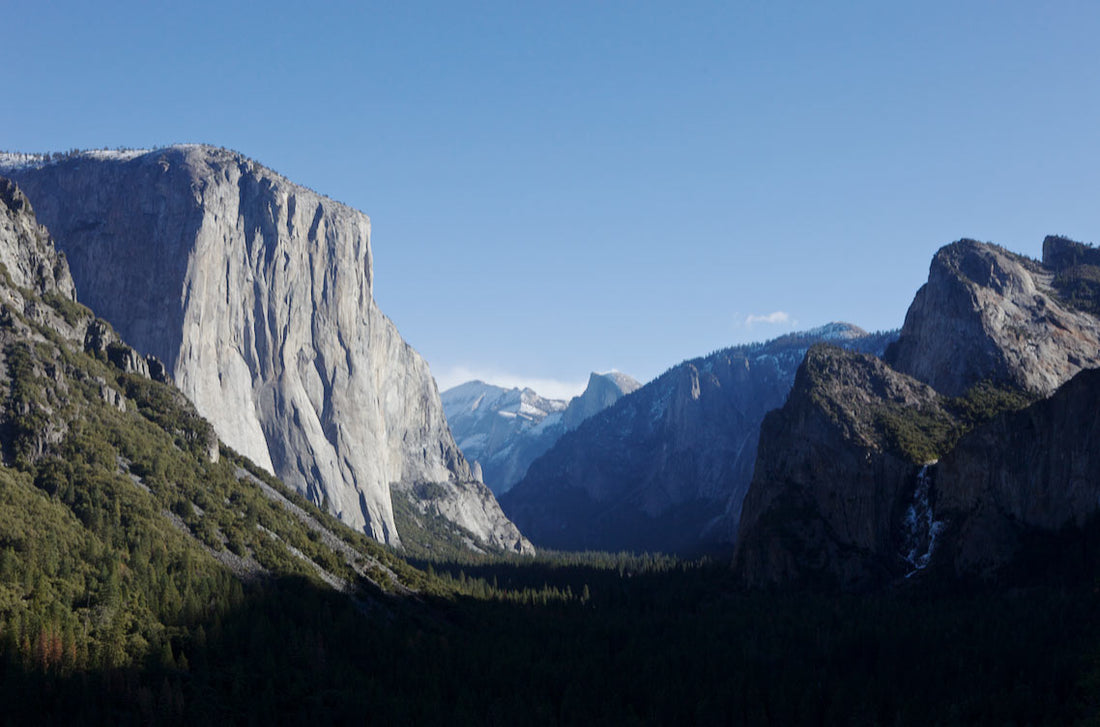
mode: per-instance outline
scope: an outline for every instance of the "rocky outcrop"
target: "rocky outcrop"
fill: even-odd
[[[74,286],[63,255],[57,253],[45,228],[39,225],[27,197],[11,180],[0,177],[0,301],[0,442],[4,465],[18,464],[27,468],[61,443],[69,430],[69,425],[55,414],[67,404],[62,398],[69,386],[57,361],[41,366],[33,355],[38,346],[53,353],[53,347],[45,335],[77,345],[90,315],[75,303]],[[63,395],[45,396],[35,385],[40,378],[54,382]],[[69,320],[61,312],[70,307],[81,314]]]
[[[459,500],[468,495],[472,505],[453,508],[463,527],[497,542],[524,542],[490,497],[485,499],[449,432],[428,367],[373,302],[369,219],[364,214],[294,184],[240,154],[205,146],[185,145],[144,153],[89,153],[12,170],[66,254],[83,298],[139,350],[155,355],[224,441],[320,503],[325,501],[345,522],[389,543],[399,544],[389,487],[421,482],[441,482]]]
[[[1092,245],[1071,240],[1061,236],[1048,236],[1043,240],[1042,251],[1042,265],[1049,270],[1057,273],[1083,266],[1094,267],[1100,267],[1100,249]]]
[[[1100,320],[1063,303],[1053,289],[1059,252],[1066,246],[1047,242],[1051,265],[1044,265],[991,244],[962,240],[939,249],[932,261],[928,281],[916,294],[898,340],[885,357],[894,368],[927,383],[945,395],[958,396],[982,379],[1011,384],[1046,397],[1081,369],[1100,366]]]
[[[825,339],[850,347],[881,352],[893,334],[870,335],[849,324],[832,324],[819,330],[785,336],[767,343],[732,348],[680,364],[580,425],[530,466],[527,476],[501,499],[505,511],[536,544],[560,549],[655,550],[688,553],[711,547],[731,546],[750,479],[763,415],[783,403],[807,348]]]
[[[1006,413],[968,434],[937,464],[934,491],[936,518],[946,524],[939,556],[940,562],[958,575],[991,575],[1018,556],[1023,536],[1030,532],[1054,533],[1068,527],[1080,528],[1100,513],[1100,369],[1081,372],[1050,397],[1021,411]]]
[[[155,357],[144,356],[121,340],[109,325],[76,300],[74,283],[64,254],[58,252],[46,228],[39,224],[28,198],[14,182],[0,176],[0,303],[0,346],[7,371],[0,375],[3,384],[10,387],[14,369],[21,371],[20,376],[47,376],[54,390],[53,396],[7,392],[10,397],[0,425],[7,463],[20,460],[23,466],[50,452],[64,439],[73,408],[67,382],[69,375],[98,391],[99,399],[121,412],[127,412],[126,397],[103,377],[74,372],[59,352],[64,345],[87,353],[115,366],[120,372],[165,382],[163,367]],[[199,437],[207,460],[215,463],[219,457],[219,442],[208,424],[202,423],[191,434]],[[35,364],[27,346],[32,344],[48,352],[42,356],[55,359],[47,364]],[[172,390],[172,395],[184,401],[177,391]]]
[[[739,576],[750,586],[803,586],[857,590],[876,587],[924,570],[944,578],[996,578],[1017,563],[1029,542],[1052,540],[1098,521],[1100,507],[1100,370],[1083,371],[1049,397],[1021,410],[1002,413],[954,441],[945,439],[951,450],[938,461],[919,465],[900,448],[889,421],[914,421],[931,430],[935,421],[948,426],[965,426],[954,402],[876,360],[835,351],[812,349],[785,406],[765,419],[756,473],[745,504],[734,565]],[[1097,555],[1076,551],[1074,557],[1095,563]]]
[[[170,381],[167,372],[162,362],[153,355],[142,355],[132,347],[121,341],[109,323],[102,319],[94,319],[87,325],[84,335],[84,350],[107,360],[124,372],[132,373],[164,383]]]
[[[1092,245],[1076,242],[1060,236],[1049,236],[1044,239],[1043,248],[1043,266],[1054,274],[1052,285],[1061,303],[1066,306],[1100,317],[1100,250]]]
[[[410,524],[417,528],[425,528],[425,521],[436,521],[428,526],[429,534],[413,554],[444,554],[437,548],[448,540],[462,543],[463,548],[482,553],[491,550],[533,555],[535,549],[503,513],[490,489],[480,481],[470,481],[458,486],[454,483],[401,484],[393,487],[393,498],[403,498],[412,512],[413,520],[398,520],[399,526]]]
[[[900,523],[916,491],[921,466],[905,451],[904,432],[911,422],[922,431],[950,430],[955,418],[945,409],[943,398],[930,387],[889,368],[878,358],[823,345],[809,349],[785,406],[769,414],[763,422],[756,468],[743,508],[735,562],[739,574],[749,585],[796,584],[834,586],[856,589],[874,586],[911,570],[900,536]]]
[[[47,230],[37,222],[32,206],[23,191],[10,179],[0,177],[0,242],[0,260],[12,285],[32,290],[37,295],[56,295],[67,301],[76,301],[75,287],[65,257],[56,252]]]
[[[797,583],[864,589],[924,569],[961,575],[991,575],[1006,566],[1021,550],[1022,539],[1078,527],[1096,516],[1100,488],[1093,451],[1097,451],[1097,374],[1082,369],[1100,365],[1100,321],[1090,313],[1100,302],[1100,287],[1092,287],[1095,249],[1060,238],[1046,238],[1042,264],[989,245],[965,240],[942,248],[935,257],[927,284],[917,293],[899,338],[882,361],[816,348],[807,357],[786,405],[765,420],[753,483],[745,502],[735,560],[742,579],[753,585]]]
[[[444,410],[457,442],[468,460],[478,463],[482,470],[485,483],[498,495],[507,491],[524,476],[530,464],[549,449],[565,432],[576,428],[584,420],[608,407],[640,386],[636,380],[618,371],[605,374],[592,373],[585,391],[568,402],[541,397],[531,389],[507,389],[478,381],[468,382],[441,393]]]

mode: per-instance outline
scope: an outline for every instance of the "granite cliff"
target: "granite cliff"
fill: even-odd
[[[787,403],[764,418],[754,476],[744,504],[734,565],[745,582],[755,586],[775,584],[834,585],[855,589],[875,586],[913,569],[898,528],[907,504],[916,496],[920,470],[922,434],[935,443],[948,436],[956,423],[943,397],[928,386],[890,368],[877,358],[822,345],[811,348],[799,369]]]
[[[1092,286],[1095,249],[1060,238],[1046,238],[1042,263],[967,239],[942,248],[932,262],[928,283],[917,292],[898,341],[887,350],[885,362],[829,349],[813,349],[807,357],[785,405],[765,420],[753,481],[746,499],[734,562],[748,584],[805,584],[865,589],[930,567],[957,575],[990,575],[1009,564],[1025,537],[1046,537],[1066,527],[1078,527],[1096,515],[1100,484],[1090,452],[1097,446],[1097,410],[1088,408],[1097,395],[1095,374],[1081,370],[1100,365],[1100,321],[1090,312],[1100,300]]]
[[[1100,370],[1081,371],[1050,397],[1020,411],[1005,413],[968,434],[937,464],[932,492],[936,518],[942,525],[941,546],[936,554],[942,567],[957,575],[994,575],[1020,555],[1030,537],[1070,532],[1094,524],[1100,514]]]
[[[932,262],[927,283],[916,293],[898,340],[885,356],[894,369],[911,375],[947,395],[958,396],[980,380],[993,380],[1046,396],[1081,369],[1100,366],[1100,320],[1063,300],[1054,283],[1067,268],[1064,251],[1071,242],[1047,237],[1044,264],[994,246],[965,239],[939,249]]]
[[[19,181],[65,254],[83,299],[140,351],[155,355],[224,441],[343,519],[384,542],[399,544],[390,488],[407,492],[420,483],[436,483],[436,509],[482,546],[512,550],[531,549],[482,483],[477,481],[450,435],[428,365],[402,338],[373,300],[370,222],[364,214],[297,185],[240,154],[207,146],[186,145],[146,152],[87,152],[57,160],[31,159],[8,165],[8,173]]]
[[[235,452],[224,456],[212,426],[169,381],[157,359],[140,354],[78,300],[65,256],[57,252],[46,228],[39,225],[27,196],[8,178],[0,178],[0,541],[6,552],[0,625],[12,634],[26,618],[50,618],[71,634],[70,664],[80,659],[88,671],[108,644],[116,658],[140,664],[172,628],[179,628],[182,594],[190,592],[196,617],[225,608],[242,587],[262,578],[266,587],[285,577],[344,592],[360,611],[381,605],[380,591],[407,593],[417,577],[399,558],[362,534],[355,534]]]
[[[688,553],[711,547],[727,547],[733,542],[744,496],[751,478],[761,422],[768,411],[783,404],[799,364],[810,345],[827,339],[858,350],[882,351],[894,334],[868,334],[855,326],[837,323],[809,332],[788,335],[766,343],[735,347],[680,364],[583,423],[532,464],[525,478],[501,498],[504,509],[536,544],[560,549],[653,550]]]

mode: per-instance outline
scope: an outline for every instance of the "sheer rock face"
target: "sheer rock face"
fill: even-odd
[[[1100,366],[1100,321],[1086,313],[1062,305],[1053,293],[1054,266],[1049,258],[1047,266],[989,244],[964,239],[940,249],[932,261],[928,282],[919,290],[907,314],[899,339],[885,357],[895,369],[925,382],[945,395],[958,396],[980,380],[988,379],[1011,384],[1046,397],[1081,369]]]
[[[846,346],[880,351],[893,334],[871,335],[849,324],[833,324],[817,330],[785,336],[767,343],[733,348],[680,364],[564,435],[552,449],[531,465],[525,478],[501,498],[504,509],[536,544],[562,549],[653,550],[684,553],[731,547],[753,470],[761,422],[767,412],[783,403],[807,348],[822,340],[834,340]]]
[[[469,494],[480,504],[453,508],[460,524],[494,546],[525,542],[491,497],[484,499],[448,429],[433,380],[423,359],[402,338],[373,302],[369,219],[364,214],[296,185],[241,155],[205,146],[187,145],[138,154],[91,153],[12,170],[67,256],[82,297],[138,349],[156,355],[225,442],[319,502],[326,501],[343,520],[385,542],[399,544],[388,488],[416,482],[443,482],[457,501]]]
[[[1055,532],[1067,526],[1081,527],[1100,510],[1100,369],[1081,372],[1051,396],[1021,411],[1003,414],[967,435],[938,464],[934,491],[937,516],[948,524],[941,558],[958,574],[987,574],[1010,561],[1019,552],[1021,532],[1029,531]]]
[[[941,396],[925,384],[892,370],[876,357],[822,345],[809,349],[786,404],[764,418],[754,477],[744,501],[735,564],[742,578],[753,586],[798,583],[859,589],[874,586],[903,573],[907,566],[898,551],[897,524],[914,489],[919,466],[893,449],[881,423],[881,416],[910,410],[946,419]]]

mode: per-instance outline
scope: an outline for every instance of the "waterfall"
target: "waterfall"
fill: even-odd
[[[927,566],[934,550],[936,538],[944,526],[944,522],[935,520],[932,505],[930,501],[930,493],[932,478],[929,469],[935,462],[922,466],[917,476],[917,481],[911,501],[906,510],[902,523],[903,545],[901,555],[912,567],[906,578]]]

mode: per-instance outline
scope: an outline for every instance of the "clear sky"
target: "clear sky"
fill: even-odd
[[[0,102],[0,150],[31,151],[204,142],[237,149],[296,181],[365,211],[372,219],[377,299],[408,341],[426,357],[443,388],[475,375],[499,383],[529,382],[543,394],[560,395],[580,389],[591,370],[619,369],[645,381],[678,362],[726,346],[844,319],[872,330],[898,327],[937,247],[964,236],[988,240],[1037,257],[1043,235],[1058,232],[1087,242],[1100,238],[1100,4],[1092,2],[570,2],[302,3],[2,1],[4,90]]]

